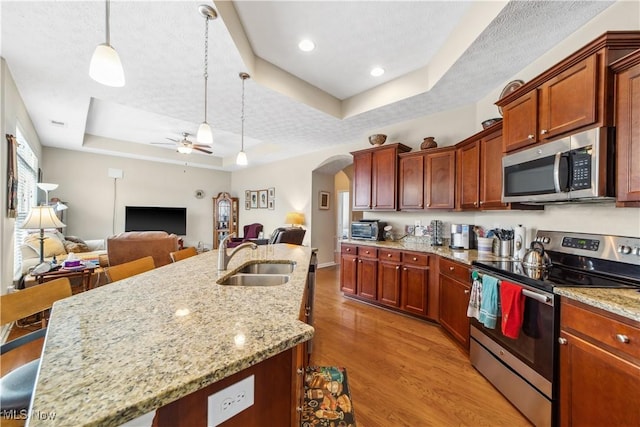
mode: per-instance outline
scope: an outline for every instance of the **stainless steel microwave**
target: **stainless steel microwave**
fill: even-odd
[[[384,222],[377,220],[361,220],[359,221],[355,221],[351,223],[351,239],[362,240],[383,240],[384,227],[386,226],[386,222]]]
[[[613,148],[613,128],[596,128],[587,131],[504,156],[502,160],[503,178],[503,203],[516,202],[528,204],[542,204],[546,203],[614,200],[615,193],[614,184],[615,162]]]

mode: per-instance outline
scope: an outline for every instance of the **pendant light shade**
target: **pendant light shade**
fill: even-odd
[[[102,84],[113,87],[123,87],[125,83],[124,71],[118,54],[110,44],[110,1],[106,0],[106,42],[98,45],[95,50],[91,59],[89,73],[90,77],[94,80]]]
[[[205,18],[205,34],[204,57],[204,120],[200,125],[197,132],[196,137],[197,142],[201,144],[205,144],[209,145],[213,143],[213,136],[211,128],[207,122],[208,80],[208,34],[209,36],[208,26],[209,20],[216,19],[217,17],[217,12],[211,7],[207,5],[199,5],[199,13]]]
[[[237,156],[236,160],[236,164],[240,166],[246,166],[248,163],[247,155],[244,151],[244,120],[245,116],[244,112],[245,100],[245,90],[244,92],[245,80],[250,79],[250,75],[244,72],[240,72],[239,76],[242,81],[242,96],[241,119],[241,149]]]

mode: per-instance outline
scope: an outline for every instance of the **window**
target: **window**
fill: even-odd
[[[15,223],[14,264],[14,277],[20,276],[22,260],[20,247],[24,241],[28,231],[19,228],[25,220],[32,206],[36,206],[37,194],[38,160],[19,128],[16,128],[16,138],[18,142],[17,158],[18,160],[18,196],[17,215]]]

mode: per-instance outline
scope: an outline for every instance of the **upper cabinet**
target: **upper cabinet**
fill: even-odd
[[[455,209],[456,152],[455,146],[447,147],[429,150],[426,156],[426,172],[425,207],[428,209]]]
[[[617,205],[621,207],[640,207],[640,152],[640,49],[613,64],[612,69],[615,74],[616,101],[615,120],[617,140]]]
[[[608,32],[548,70],[495,103],[503,108],[504,125],[503,152],[510,152],[532,145],[549,141],[576,131],[592,127],[613,126],[613,80],[609,64],[636,49],[640,48],[640,30],[628,32]]]
[[[424,210],[425,186],[425,152],[412,152],[410,153],[404,153],[399,155],[399,210]]]
[[[353,210],[379,210],[392,211],[397,210],[398,204],[398,154],[412,150],[411,148],[399,143],[396,143],[373,148],[350,153],[354,156]]]

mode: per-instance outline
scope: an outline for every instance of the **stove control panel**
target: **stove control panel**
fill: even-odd
[[[580,233],[570,232],[548,231],[538,230],[534,239],[535,241],[543,243],[545,250],[556,252],[631,264],[640,266],[640,237],[633,237]]]
[[[601,241],[595,239],[591,239],[571,237],[563,237],[562,246],[565,247],[594,251],[598,251],[599,246]]]

